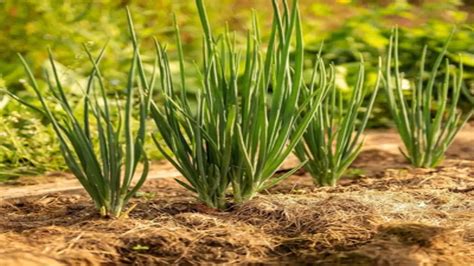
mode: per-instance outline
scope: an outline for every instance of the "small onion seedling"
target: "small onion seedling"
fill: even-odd
[[[400,69],[398,41],[398,29],[394,29],[391,37],[384,76],[386,91],[393,119],[405,147],[404,151],[400,149],[405,158],[416,167],[436,167],[443,159],[446,151],[453,141],[456,135],[472,115],[473,110],[464,115],[457,108],[463,85],[463,65],[461,60],[458,71],[451,70],[449,60],[446,56],[449,43],[454,33],[453,32],[437,57],[430,72],[426,73],[427,46],[422,53],[420,67],[416,82],[411,83],[409,89],[410,95],[406,96],[403,84],[404,76]],[[444,69],[442,66],[444,61]]]
[[[59,141],[62,154],[70,170],[75,176],[89,195],[102,216],[118,218],[126,215],[130,210],[124,209],[130,199],[145,182],[150,167],[143,147],[146,131],[145,127],[152,93],[145,76],[130,12],[128,12],[128,21],[134,49],[125,92],[125,104],[123,108],[119,101],[110,101],[107,96],[105,82],[99,67],[100,62],[104,55],[105,47],[95,59],[85,45],[85,50],[93,67],[90,73],[84,93],[82,111],[80,116],[75,111],[75,107],[68,97],[62,84],[54,58],[53,53],[49,50],[49,60],[53,75],[52,80],[47,76],[49,91],[53,95],[54,102],[61,110],[55,110],[50,107],[51,103],[41,90],[27,62],[21,55],[19,56],[27,74],[31,87],[41,103],[40,107],[35,106],[10,93],[12,97],[27,106],[40,113],[49,120]],[[139,126],[135,133],[132,129],[133,100],[138,102],[138,116]],[[143,168],[136,183],[132,183],[140,161],[143,161]],[[139,82],[135,81],[137,74],[140,78]]]
[[[303,95],[310,95],[319,90],[328,91],[327,95],[321,105],[313,107],[317,109],[316,113],[309,125],[300,143],[296,146],[295,151],[296,156],[302,161],[308,161],[304,167],[312,176],[315,184],[322,186],[334,186],[339,179],[359,154],[363,144],[361,138],[366,126],[374,104],[381,80],[380,65],[378,77],[367,107],[363,108],[364,100],[366,93],[364,89],[364,79],[365,73],[363,60],[361,61],[358,75],[358,79],[349,101],[345,103],[340,91],[336,88],[334,67],[331,64],[329,71],[321,58],[317,59],[310,84],[303,91]],[[361,108],[366,111],[361,113]]]

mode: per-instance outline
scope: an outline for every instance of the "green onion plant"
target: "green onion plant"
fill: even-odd
[[[24,58],[20,56],[31,86],[41,103],[40,107],[35,106],[10,93],[12,97],[27,106],[39,112],[50,121],[59,141],[62,154],[70,170],[75,176],[92,199],[101,215],[118,218],[127,214],[129,210],[124,209],[128,201],[143,184],[147,176],[149,167],[146,155],[143,149],[143,144],[145,137],[145,126],[151,98],[151,90],[145,77],[130,13],[128,12],[129,24],[134,50],[125,93],[126,97],[124,107],[118,100],[110,101],[107,96],[105,82],[99,67],[100,62],[104,55],[105,47],[95,59],[85,45],[84,47],[93,67],[90,73],[84,93],[82,111],[80,116],[75,112],[76,108],[66,94],[65,89],[62,85],[52,52],[49,50],[49,60],[53,75],[52,80],[47,76],[49,91],[53,96],[54,104],[60,108],[58,111],[50,107],[51,103],[39,87],[31,70]],[[132,116],[135,99],[138,103],[138,113],[139,127],[135,133],[132,129]],[[135,184],[132,183],[140,161],[143,161],[143,168],[139,177]],[[137,71],[140,81],[136,82]]]
[[[348,102],[343,99],[342,92],[335,87],[335,71],[332,64],[328,70],[322,59],[317,59],[310,84],[303,91],[303,95],[307,96],[313,94],[315,90],[327,90],[328,94],[321,105],[316,107],[317,111],[303,137],[301,141],[295,148],[295,154],[302,161],[308,161],[304,167],[311,175],[315,184],[322,186],[334,186],[339,179],[359,154],[363,144],[361,138],[366,126],[374,104],[381,80],[381,75],[380,71],[368,105],[363,107],[366,94],[364,78],[365,74],[364,62],[361,61],[358,75],[358,79]],[[304,119],[304,114],[301,119]]]
[[[410,88],[405,90],[403,84],[404,76],[400,69],[398,42],[398,29],[394,29],[391,37],[384,78],[386,91],[394,121],[405,147],[401,152],[410,163],[417,167],[435,167],[443,160],[445,152],[453,141],[456,135],[473,113],[473,110],[464,116],[457,108],[463,85],[463,67],[462,60],[459,66],[459,71],[451,70],[449,60],[446,56],[448,47],[452,34],[442,49],[428,73],[425,69],[425,60],[427,56],[427,46],[422,52],[419,72],[416,82],[412,83]],[[444,69],[442,66],[444,61]]]
[[[156,44],[159,61],[160,83],[164,101],[161,107],[152,103],[151,114],[165,143],[155,142],[164,155],[183,175],[187,182],[178,181],[181,185],[197,194],[197,198],[212,208],[226,208],[226,194],[230,193],[237,204],[250,199],[258,192],[269,188],[293,173],[297,168],[280,177],[272,177],[301,138],[317,109],[301,114],[310,103],[316,108],[321,101],[325,91],[318,91],[311,95],[307,95],[306,102],[300,103],[302,98],[304,50],[303,37],[297,0],[290,9],[285,0],[281,12],[277,0],[273,0],[274,15],[271,34],[268,42],[264,47],[260,40],[258,20],[254,15],[251,29],[248,34],[245,51],[238,49],[234,36],[228,31],[218,36],[213,35],[204,4],[202,0],[195,0],[204,32],[203,51],[203,64],[199,71],[201,76],[202,85],[196,97],[198,107],[194,109],[185,97],[188,88],[186,82],[182,48],[177,25],[176,30],[181,77],[179,89],[175,89],[166,50],[161,44]]]

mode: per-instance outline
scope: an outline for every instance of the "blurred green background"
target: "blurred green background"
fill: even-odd
[[[169,45],[171,56],[175,56],[172,23],[172,13],[176,14],[181,31],[190,72],[186,73],[189,84],[198,85],[193,63],[200,59],[201,29],[193,0],[117,0],[0,0],[0,88],[7,88],[13,92],[34,101],[31,91],[25,89],[24,73],[16,54],[22,53],[34,67],[37,77],[41,77],[42,69],[46,67],[47,48],[51,47],[72,95],[81,95],[80,82],[91,68],[82,47],[83,43],[96,52],[108,42],[107,54],[101,65],[110,93],[119,93],[123,90],[132,49],[129,40],[124,7],[129,6],[133,14],[136,28],[140,38],[145,61],[151,66],[153,59],[152,36]],[[453,63],[458,62],[461,54],[465,65],[465,92],[462,103],[465,108],[472,108],[474,87],[474,0],[300,0],[306,45],[308,55],[316,54],[324,39],[324,57],[337,65],[337,85],[342,91],[351,92],[361,54],[366,62],[368,86],[375,80],[378,56],[385,55],[391,28],[397,25],[401,28],[400,42],[402,68],[408,75],[417,69],[417,62],[424,45],[429,45],[430,56],[438,51],[455,26],[457,30],[449,49],[449,57]],[[46,122],[30,111],[0,94],[0,179],[25,174],[35,174],[53,170],[62,170],[64,166],[55,138]],[[237,32],[238,40],[244,40],[252,9],[256,10],[261,22],[261,30],[266,37],[271,21],[271,0],[206,0],[208,11],[214,31],[222,32],[226,25]],[[381,94],[370,123],[372,127],[389,126],[391,122]],[[152,158],[159,158],[159,154],[151,149]]]

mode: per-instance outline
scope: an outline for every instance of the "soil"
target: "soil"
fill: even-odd
[[[335,187],[318,188],[313,185],[310,177],[302,171],[268,191],[241,205],[235,205],[224,211],[217,211],[205,207],[171,178],[150,179],[130,205],[137,205],[126,219],[101,219],[87,197],[79,190],[62,191],[27,197],[3,199],[0,207],[0,265],[77,265],[122,264],[151,265],[168,263],[175,264],[310,264],[333,265],[474,265],[474,133],[472,124],[463,130],[449,151],[443,164],[435,169],[416,169],[409,166],[398,152],[399,140],[393,131],[376,131],[368,133],[365,148],[345,178]]]

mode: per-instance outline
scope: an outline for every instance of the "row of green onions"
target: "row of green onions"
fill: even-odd
[[[149,165],[144,146],[149,117],[154,121],[158,132],[152,136],[156,146],[183,176],[184,180],[176,179],[178,183],[195,194],[198,199],[212,208],[225,209],[230,202],[239,203],[252,199],[258,192],[268,189],[303,167],[310,173],[317,185],[335,185],[360,152],[363,144],[363,136],[380,87],[384,86],[395,123],[405,146],[403,154],[414,166],[433,167],[440,163],[446,150],[471,114],[463,115],[456,109],[462,86],[462,63],[458,74],[449,70],[449,60],[445,59],[445,69],[441,67],[447,51],[447,44],[439,55],[427,79],[425,68],[426,48],[423,53],[417,83],[407,95],[402,86],[403,76],[399,69],[398,46],[398,30],[393,33],[385,66],[380,61],[377,82],[369,89],[365,81],[364,63],[361,59],[357,82],[348,102],[335,87],[335,66],[326,64],[319,54],[313,59],[312,76],[309,82],[304,80],[305,51],[300,13],[297,0],[290,7],[287,2],[272,1],[274,14],[269,40],[262,44],[258,19],[255,15],[247,37],[246,50],[238,49],[234,35],[228,31],[220,35],[214,35],[202,0],[195,0],[204,33],[202,57],[202,65],[199,69],[200,88],[194,99],[198,106],[189,103],[183,49],[178,26],[175,21],[175,28],[180,74],[178,81],[174,80],[166,47],[155,40],[155,64],[151,74],[145,70],[130,12],[127,10],[131,40],[134,48],[129,70],[124,107],[119,99],[109,100],[100,67],[105,48],[96,57],[85,47],[92,66],[81,103],[82,113],[78,113],[66,94],[51,52],[50,59],[53,76],[48,86],[54,102],[61,110],[52,109],[52,104],[43,93],[26,61],[20,56],[33,90],[42,106],[35,106],[11,93],[11,97],[43,115],[50,121],[60,143],[62,154],[69,168],[90,196],[102,216],[123,217],[132,209],[127,203],[144,183],[147,177]],[[284,175],[274,176],[284,161],[293,151],[302,163]],[[132,117],[138,117],[139,125],[137,130],[132,130]],[[443,69],[445,77],[439,82],[438,77]],[[153,100],[155,93],[161,97],[159,101]],[[433,100],[435,90],[438,97]]]

